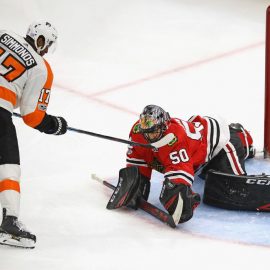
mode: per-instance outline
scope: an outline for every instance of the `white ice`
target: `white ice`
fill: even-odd
[[[221,115],[230,122],[241,122],[252,134],[259,152],[263,150],[265,13],[269,0],[135,0],[80,0],[74,1],[54,0],[1,0],[0,26],[4,29],[9,29],[24,35],[29,24],[34,20],[47,19],[55,24],[60,35],[56,52],[46,57],[51,64],[55,77],[48,113],[64,116],[68,121],[69,126],[107,135],[127,139],[130,128],[145,105],[152,103],[164,107],[173,116],[185,119],[194,114],[209,115]],[[112,191],[92,180],[90,176],[94,173],[103,178],[115,182],[119,169],[125,166],[126,145],[72,132],[60,137],[44,135],[24,125],[17,117],[14,121],[16,126],[20,145],[22,174],[21,183],[22,196],[20,220],[38,236],[36,249],[29,251],[0,246],[0,270],[115,269],[234,269],[256,269],[268,267],[270,246],[269,231],[269,216],[256,213],[248,215],[214,209],[201,205],[191,221],[173,230],[142,211],[122,210],[111,211],[104,209]],[[258,158],[247,165],[248,171],[270,173],[269,162]],[[157,204],[162,179],[160,175],[154,175],[150,201]]]

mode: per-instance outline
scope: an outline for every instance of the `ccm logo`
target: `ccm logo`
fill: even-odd
[[[260,179],[256,180],[258,179],[247,179],[246,183],[249,184],[265,185],[270,185],[270,180]]]

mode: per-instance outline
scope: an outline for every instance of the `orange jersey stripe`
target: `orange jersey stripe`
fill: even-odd
[[[1,98],[9,102],[14,106],[16,105],[16,94],[12,91],[2,86],[0,86],[0,98]]]
[[[34,128],[35,127],[39,125],[42,121],[45,115],[45,111],[43,111],[39,110],[38,105],[40,104],[44,104],[44,102],[38,102],[37,106],[34,112],[31,113],[24,116],[23,117],[24,122],[29,126]],[[47,70],[47,78],[43,88],[46,89],[51,89],[51,88],[53,81],[53,75],[52,71],[48,62],[44,59],[44,62],[46,66]],[[45,104],[46,106],[48,105],[46,104]]]
[[[48,62],[44,59],[45,64],[47,69],[47,79],[44,86],[45,89],[51,89],[53,81],[53,73],[50,66]]]
[[[0,192],[2,192],[6,190],[13,190],[18,192],[19,194],[20,192],[20,186],[19,182],[13,180],[7,179],[5,179],[0,182]]]
[[[33,113],[28,114],[22,117],[25,124],[27,124],[29,126],[34,128],[35,127],[39,125],[43,119],[45,115],[45,113],[46,112],[42,111],[36,109]]]

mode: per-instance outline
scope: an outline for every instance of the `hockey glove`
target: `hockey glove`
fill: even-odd
[[[147,201],[150,190],[150,183],[149,179],[139,173],[138,167],[128,167],[120,170],[119,173],[119,178],[118,183],[107,205],[107,209],[115,209],[124,206],[130,207],[134,209],[138,208],[140,198],[142,197]]]
[[[47,134],[60,135],[65,134],[67,130],[67,124],[66,120],[62,117],[58,117],[46,114],[45,115],[41,123],[37,126],[34,128],[36,129]]]
[[[165,179],[160,196],[160,200],[165,208],[173,218],[176,224],[185,222],[191,219],[193,215],[193,210],[199,205],[200,201],[200,195],[197,193],[193,193],[190,187],[186,185],[182,184],[176,184],[172,183],[167,179]]]
[[[61,135],[65,134],[67,130],[67,124],[66,120],[62,117],[51,116],[52,118],[52,128],[45,132],[46,134]]]

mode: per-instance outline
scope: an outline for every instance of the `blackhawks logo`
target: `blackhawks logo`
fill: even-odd
[[[178,139],[175,135],[174,138],[167,144],[170,146],[174,145],[178,140]]]
[[[135,134],[140,132],[139,125],[140,124],[136,124],[133,129],[133,133],[135,133]]]

